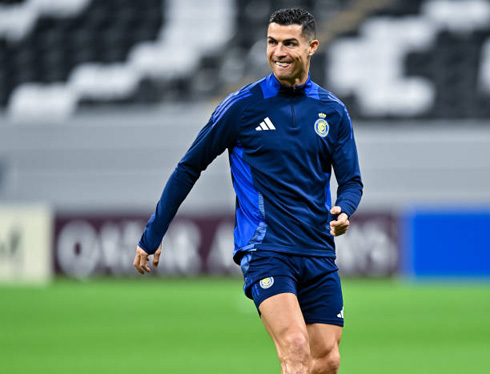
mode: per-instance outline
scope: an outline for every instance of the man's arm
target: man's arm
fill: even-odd
[[[339,125],[333,158],[333,167],[338,184],[337,195],[337,199],[335,205],[330,212],[334,218],[330,221],[331,235],[338,236],[344,234],[350,225],[349,217],[354,213],[358,206],[362,196],[363,189],[356,145],[352,126],[350,118],[345,108]]]
[[[215,158],[234,143],[236,139],[236,132],[232,123],[224,119],[217,123],[211,118],[207,125],[201,130],[196,139],[179,163],[169,179],[162,193],[154,213],[149,220],[138,246],[149,254],[154,253],[159,246],[167,229],[175,215],[178,209],[189,193],[200,175]]]
[[[147,263],[149,254],[157,253],[157,265],[161,250],[161,242],[178,209],[189,193],[200,175],[214,159],[226,149],[231,147],[236,143],[241,106],[237,104],[240,98],[250,96],[242,94],[238,98],[231,96],[224,100],[217,108],[206,125],[200,132],[191,146],[179,163],[166,184],[154,213],[150,218],[138,245],[134,262],[134,266],[142,274],[149,269]]]

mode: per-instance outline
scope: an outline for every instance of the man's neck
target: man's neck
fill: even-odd
[[[295,87],[303,85],[307,82],[309,76],[309,72],[307,71],[302,78],[297,78],[291,81],[287,80],[282,80],[278,78],[278,77],[274,75],[274,76],[279,83],[284,86],[289,87]]]

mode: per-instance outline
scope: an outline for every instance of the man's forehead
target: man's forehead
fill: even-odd
[[[282,40],[296,38],[294,39],[304,38],[302,34],[302,25],[293,24],[291,25],[280,25],[276,23],[270,23],[268,28],[267,35],[269,37],[271,37],[277,40],[281,39]]]

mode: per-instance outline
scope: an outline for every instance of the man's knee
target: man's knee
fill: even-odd
[[[310,352],[309,341],[307,336],[303,333],[294,333],[289,335],[284,339],[284,343],[290,352],[298,352],[300,355],[309,357]]]
[[[312,357],[311,361],[311,365],[310,374],[337,374],[340,364],[340,353],[337,346],[330,350],[323,352],[321,356],[316,357]]]
[[[298,373],[302,372],[307,373],[310,360],[310,349],[307,335],[301,332],[296,333],[289,333],[283,340],[279,352],[279,358],[281,362],[281,365],[293,368],[296,368]]]

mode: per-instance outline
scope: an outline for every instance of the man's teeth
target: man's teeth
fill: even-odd
[[[289,63],[283,62],[277,62],[276,60],[275,64],[279,66],[284,67],[289,65]]]

